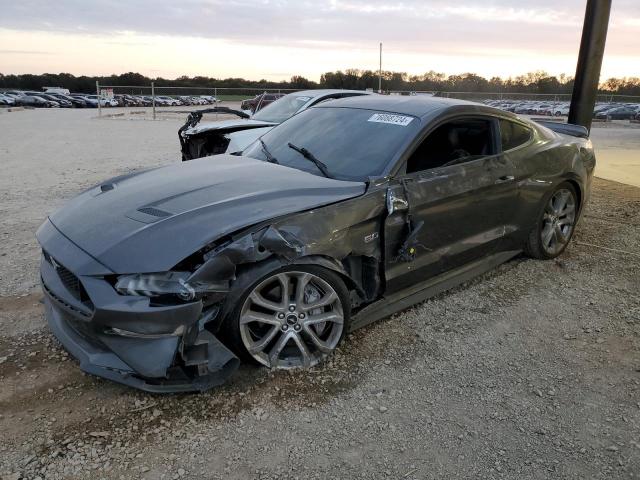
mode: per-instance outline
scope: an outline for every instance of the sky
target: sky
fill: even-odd
[[[71,73],[77,75],[105,75],[135,71],[151,77],[175,78],[179,75],[284,80],[298,74],[317,81],[323,72],[351,68],[378,70],[379,42],[383,42],[383,69],[418,74],[432,70],[449,74],[472,72],[488,77],[495,76],[508,77],[539,70],[555,74],[574,75],[586,0],[408,0],[402,1],[358,0],[21,0],[0,0],[0,73]],[[640,0],[614,0],[601,78],[640,76]]]

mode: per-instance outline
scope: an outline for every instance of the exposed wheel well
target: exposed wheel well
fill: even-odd
[[[341,261],[335,260],[334,258],[321,255],[314,255],[306,257],[297,258],[294,263],[313,264],[332,270],[340,276],[349,290],[352,294],[352,306],[357,307],[363,303],[367,303],[373,300],[379,292],[380,284],[379,260],[377,258],[358,255],[349,255]]]
[[[577,211],[579,212],[581,208],[582,204],[582,196],[583,196],[581,188],[578,182],[570,179],[570,180],[565,181],[568,183],[572,185],[575,190],[577,197],[576,202],[577,200]]]

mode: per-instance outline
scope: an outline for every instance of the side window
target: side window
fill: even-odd
[[[487,119],[475,119],[471,118],[451,121],[441,125],[429,134],[407,161],[407,173],[411,173],[470,161],[481,157],[495,154],[492,130],[492,122]]]
[[[531,139],[532,133],[530,129],[517,123],[506,120],[501,120],[499,121],[501,136],[501,142],[502,150],[505,151],[513,149],[528,142]]]

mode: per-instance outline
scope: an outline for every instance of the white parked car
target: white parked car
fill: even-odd
[[[163,105],[170,106],[178,106],[182,104],[182,102],[176,98],[175,98],[168,96],[156,96],[156,103],[159,103]]]

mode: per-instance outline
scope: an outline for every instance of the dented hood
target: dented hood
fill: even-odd
[[[218,155],[215,159],[205,158],[159,168],[111,180],[82,193],[57,212],[50,216],[50,220],[61,233],[89,254],[116,273],[136,273],[166,271],[200,248],[221,237],[253,224],[284,215],[332,203],[361,195],[366,188],[364,183],[333,180],[291,168],[240,156]]]

